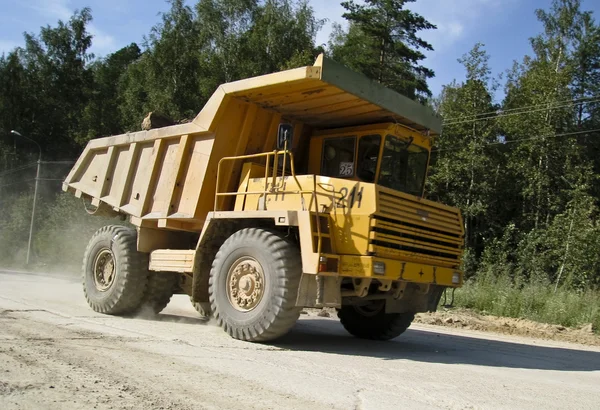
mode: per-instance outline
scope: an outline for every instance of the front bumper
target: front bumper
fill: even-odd
[[[433,284],[450,287],[460,287],[463,283],[463,272],[457,269],[424,264],[370,256],[340,255],[338,265],[336,276],[358,278],[369,278],[383,280],[401,281],[428,284]],[[385,267],[384,271],[381,270],[382,263]]]

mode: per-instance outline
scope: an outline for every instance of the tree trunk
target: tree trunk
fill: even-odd
[[[575,212],[574,207],[571,211],[571,219],[568,233],[566,241],[565,250],[562,262],[557,275],[557,279],[555,284],[554,293],[556,293],[562,275],[568,258],[570,244],[572,235],[572,231],[574,223],[575,217]]]

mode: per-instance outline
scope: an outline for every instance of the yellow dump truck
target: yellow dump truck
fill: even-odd
[[[84,292],[91,309],[108,314],[129,314],[148,307],[159,313],[174,294],[187,294],[198,311],[211,316],[231,337],[249,341],[269,341],[288,333],[304,308],[336,307],[342,325],[356,337],[383,340],[397,337],[409,327],[416,312],[435,311],[445,289],[462,286],[463,275],[460,269],[464,236],[461,213],[456,209],[423,198],[432,138],[440,133],[441,120],[429,109],[320,55],[313,65],[220,85],[193,122],[91,140],[66,178],[63,189],[87,200],[93,214],[123,215],[135,228],[119,225],[103,227],[91,238],[83,259]]]

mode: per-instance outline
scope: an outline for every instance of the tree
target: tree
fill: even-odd
[[[330,47],[333,58],[355,70],[411,98],[423,101],[432,95],[426,80],[434,76],[434,71],[420,64],[425,58],[423,51],[432,51],[433,47],[416,34],[423,30],[435,29],[437,27],[418,14],[404,8],[406,4],[415,0],[366,0],[363,6],[352,0],[343,2],[342,6],[348,11],[342,15],[350,24],[347,32],[343,32],[340,26],[335,27],[330,43]]]
[[[57,156],[70,158],[78,151],[76,141],[85,139],[86,130],[82,128],[83,111],[89,100],[93,86],[93,76],[88,64],[94,56],[88,52],[93,37],[88,33],[87,28],[92,19],[90,10],[86,8],[75,13],[67,23],[59,21],[57,27],[42,27],[39,36],[25,33],[25,48],[16,51],[25,71],[25,80],[20,90],[27,103],[20,113],[18,128],[41,144],[47,157]]]
[[[92,94],[84,111],[83,126],[87,132],[83,138],[82,143],[90,139],[122,133],[129,123],[118,108],[125,102],[121,91],[123,83],[123,77],[128,67],[139,59],[141,52],[137,44],[133,43],[100,60],[95,61],[91,66],[94,82]]]
[[[594,137],[585,133],[594,117],[593,101],[596,76],[595,25],[589,14],[581,11],[578,0],[555,0],[548,12],[539,9],[536,13],[544,28],[543,32],[531,40],[533,54],[516,63],[508,73],[505,97],[500,107],[491,103],[485,54],[476,46],[462,62],[467,71],[467,81],[445,87],[437,108],[445,117],[444,131],[438,142],[439,151],[435,154],[433,173],[430,181],[432,192],[444,201],[459,206],[463,211],[468,250],[465,265],[469,274],[501,274],[515,283],[533,281],[581,290],[597,285],[599,279],[597,200],[592,189],[598,178],[589,155],[583,149]]]
[[[455,83],[445,86],[438,107],[439,113],[446,119],[443,132],[436,144],[432,162],[433,166],[429,180],[430,196],[462,209],[464,217],[466,244],[478,254],[481,253],[485,238],[498,234],[498,227],[493,225],[498,222],[498,212],[503,213],[494,200],[501,188],[499,170],[501,163],[501,156],[498,145],[489,145],[497,142],[498,132],[492,113],[497,109],[491,100],[495,85],[490,81],[489,57],[483,48],[483,44],[477,43],[470,52],[458,60],[465,67],[466,79],[462,84]]]
[[[181,0],[168,0],[171,6],[169,12],[163,13],[161,22],[153,27],[144,45],[145,49],[139,59],[128,67],[122,83],[122,91],[121,112],[129,128],[139,129],[142,118],[150,111],[158,111],[176,120],[193,118],[202,106],[205,100],[198,88],[198,81],[206,74],[201,68],[199,25],[195,12]]]
[[[314,17],[313,11],[306,1],[297,2],[290,0],[200,0],[192,9],[181,0],[171,0],[171,9],[162,16],[162,22],[153,28],[140,59],[129,67],[123,79],[121,109],[124,118],[134,119],[127,123],[129,128],[139,126],[140,119],[149,111],[159,111],[175,120],[192,119],[220,84],[276,71],[296,65],[302,65],[314,62],[316,34],[322,23]]]
[[[29,99],[25,92],[27,85],[27,74],[25,68],[22,64],[17,51],[13,51],[7,55],[0,56],[0,135],[5,136],[9,136],[10,130],[19,128],[28,116],[27,113],[31,108],[29,105]],[[16,167],[18,159],[8,140],[2,138],[0,141],[0,171],[6,169]]]
[[[537,15],[544,25],[544,32],[531,40],[535,56],[526,58],[522,64],[514,69],[507,85],[507,94],[503,104],[506,111],[525,106],[535,108],[517,115],[505,116],[499,121],[507,140],[512,143],[508,166],[518,183],[515,187],[523,198],[520,222],[526,229],[547,227],[552,217],[561,211],[569,200],[564,194],[564,186],[563,177],[573,182],[584,178],[581,151],[576,138],[570,135],[574,130],[574,105],[568,103],[573,99],[572,84],[574,68],[573,52],[574,40],[574,27],[580,22],[579,0],[555,0],[549,13],[538,9]]]
[[[251,75],[269,73],[286,69],[312,64],[320,51],[315,46],[315,39],[318,31],[322,28],[323,20],[316,19],[313,10],[306,0],[295,3],[288,0],[266,0],[263,6],[258,8],[255,15],[253,27],[248,31],[248,38],[249,54],[255,56],[251,61]]]
[[[600,174],[600,141],[592,132],[600,128],[600,28],[596,23],[590,12],[584,12],[581,18],[581,23],[576,26],[574,36],[575,42],[573,56],[574,68],[572,86],[573,96],[580,102],[576,107],[576,118],[577,130],[588,130],[591,134],[583,134],[579,139],[582,145],[585,158],[593,164],[594,175]],[[600,197],[600,180],[596,179],[592,184],[592,189],[596,198]]]

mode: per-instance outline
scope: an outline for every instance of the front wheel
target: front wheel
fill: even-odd
[[[299,317],[301,309],[295,306],[297,292],[302,271],[300,254],[297,246],[283,237],[278,233],[264,229],[248,228],[239,231],[230,236],[220,248],[212,265],[209,282],[209,297],[213,314],[218,324],[231,336],[237,339],[258,342],[269,341],[281,337],[291,329]]]
[[[414,313],[409,312],[405,313],[385,313],[385,301],[381,300],[379,301],[373,301],[364,305],[350,305],[342,306],[338,313],[341,323],[348,332],[358,338],[376,340],[389,340],[399,336],[407,330],[414,319]]]

